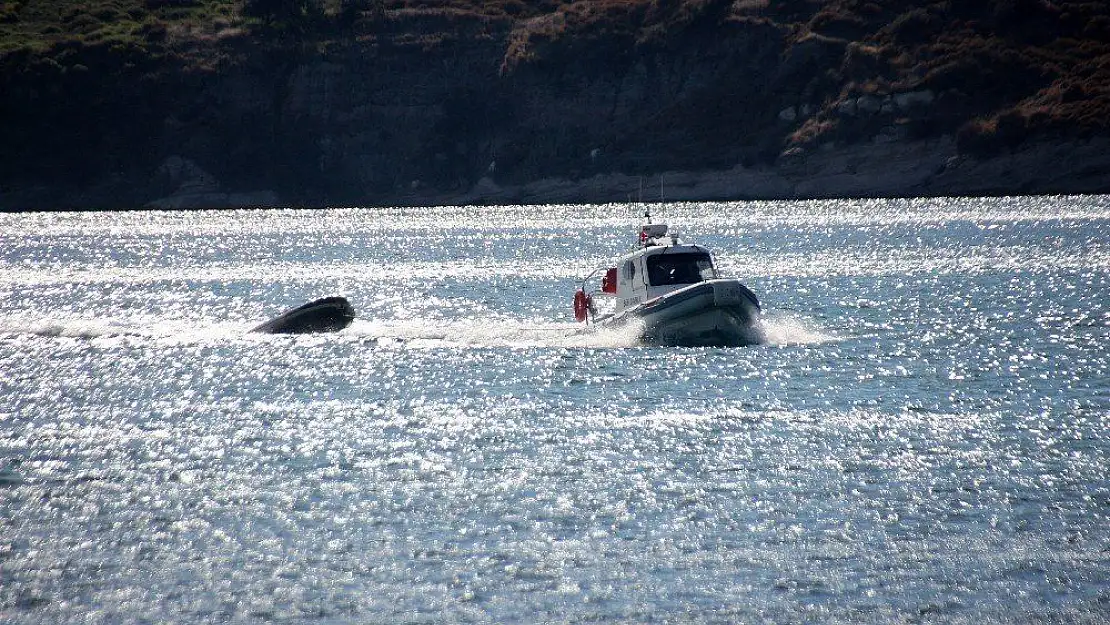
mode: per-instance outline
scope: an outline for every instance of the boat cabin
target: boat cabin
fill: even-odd
[[[692,244],[679,244],[676,236],[667,236],[667,224],[646,224],[641,231],[639,249],[621,258],[617,266],[609,269],[602,283],[604,292],[615,295],[617,313],[689,285],[718,277],[712,256],[706,248]]]

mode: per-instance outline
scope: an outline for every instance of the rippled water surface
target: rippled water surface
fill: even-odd
[[[1034,198],[672,205],[655,210],[684,236],[717,251],[724,272],[743,279],[763,300],[769,345],[732,349],[647,348],[620,334],[576,335],[569,304],[577,279],[630,246],[641,209],[632,206],[0,215],[0,621],[5,623],[838,622],[1106,622],[1110,617],[1110,203],[1107,197]],[[290,337],[246,334],[252,326],[300,302],[334,293],[348,297],[360,318],[340,334]]]

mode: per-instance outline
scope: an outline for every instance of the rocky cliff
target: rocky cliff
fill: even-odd
[[[252,21],[234,12],[214,23],[186,26],[148,0],[140,40],[54,38],[39,46],[9,45],[0,56],[0,207],[10,209],[377,204],[655,200],[662,177],[665,199],[701,199],[1093,192],[1110,192],[1110,10],[1098,2],[1003,0],[979,3],[825,2],[746,0],[587,0],[571,3],[456,3],[347,4],[341,14],[320,12],[309,26]]]

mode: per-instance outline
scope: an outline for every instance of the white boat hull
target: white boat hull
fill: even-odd
[[[673,346],[737,346],[758,344],[764,341],[760,318],[761,309],[757,297],[737,279],[715,279],[687,286],[624,311],[617,315],[599,320],[598,325],[602,327],[617,327],[633,322],[643,324],[642,339],[647,344]]]

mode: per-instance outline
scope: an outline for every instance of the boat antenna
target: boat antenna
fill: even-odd
[[[648,230],[646,226],[651,224],[651,219],[650,208],[645,208],[644,217],[645,225],[641,227],[639,235],[639,240],[638,244],[640,248],[645,247],[646,242],[648,239]]]

